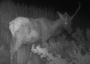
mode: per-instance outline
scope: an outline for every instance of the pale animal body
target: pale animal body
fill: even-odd
[[[59,19],[55,21],[51,21],[45,18],[37,18],[37,19],[22,17],[18,17],[13,20],[8,24],[10,24],[9,28],[12,34],[13,39],[15,39],[15,43],[14,41],[13,46],[11,44],[11,49],[10,52],[12,57],[17,50],[18,52],[18,50],[23,43],[24,45],[26,41],[30,41],[28,42],[31,43],[38,41],[39,39],[43,42],[47,41],[54,33],[56,29],[62,25],[67,26],[67,22],[68,24],[67,20],[68,22],[67,17],[63,17],[65,16],[59,13],[59,17],[61,17]]]

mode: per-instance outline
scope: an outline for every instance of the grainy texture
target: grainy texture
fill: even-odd
[[[28,7],[24,5],[19,5],[12,2],[7,2],[9,1],[0,3],[0,45],[6,45],[3,47],[6,47],[7,53],[3,48],[3,51],[1,51],[2,53],[5,52],[2,56],[1,58],[0,56],[0,59],[1,63],[0,64],[9,64],[10,64],[9,60],[10,62],[10,57],[9,53],[10,51],[9,52],[10,48],[9,49],[10,44],[9,46],[10,42],[13,48],[14,43],[14,39],[12,42],[12,38],[13,39],[8,27],[9,27],[9,22],[16,18],[17,17],[21,16],[30,18],[34,18],[45,17],[51,20],[54,20],[59,17],[55,15],[57,14],[52,14],[55,13],[53,10],[47,10],[43,8],[41,9],[37,7],[33,6],[28,6]],[[5,54],[9,54],[8,55],[5,56]],[[5,60],[1,60],[2,58]],[[6,59],[7,58],[9,59]]]

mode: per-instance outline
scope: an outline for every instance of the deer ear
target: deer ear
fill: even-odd
[[[67,15],[69,14],[66,13],[63,15],[57,11],[58,16],[59,16],[62,21],[63,24],[67,24],[67,20],[68,18]]]
[[[69,20],[70,22],[72,20],[72,16],[69,16],[67,12],[66,13],[65,11],[64,16],[66,19],[67,24]]]
[[[59,12],[57,11],[58,16],[62,19],[64,19],[64,17],[63,16],[65,15],[63,15]]]

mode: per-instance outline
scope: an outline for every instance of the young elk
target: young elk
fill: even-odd
[[[36,19],[30,18],[31,19],[24,17],[18,17],[13,20],[9,23],[9,28],[11,32],[13,40],[15,41],[10,43],[12,44],[11,47],[11,51],[10,49],[11,57],[16,53],[14,52],[17,52],[21,45],[24,44],[25,44],[26,41],[30,41],[28,42],[31,43],[38,41],[40,38],[42,42],[48,41],[46,40],[48,39],[52,36],[56,29],[62,25],[68,27],[67,23],[68,25],[68,21],[66,16],[65,18],[63,14],[62,16],[62,14],[58,12],[58,14],[60,18],[59,19],[55,21],[51,21],[45,18],[40,18]]]

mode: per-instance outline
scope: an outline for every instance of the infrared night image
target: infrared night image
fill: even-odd
[[[0,64],[90,64],[90,17],[90,6],[88,1],[82,1],[70,0],[66,1],[62,0],[0,0]]]

